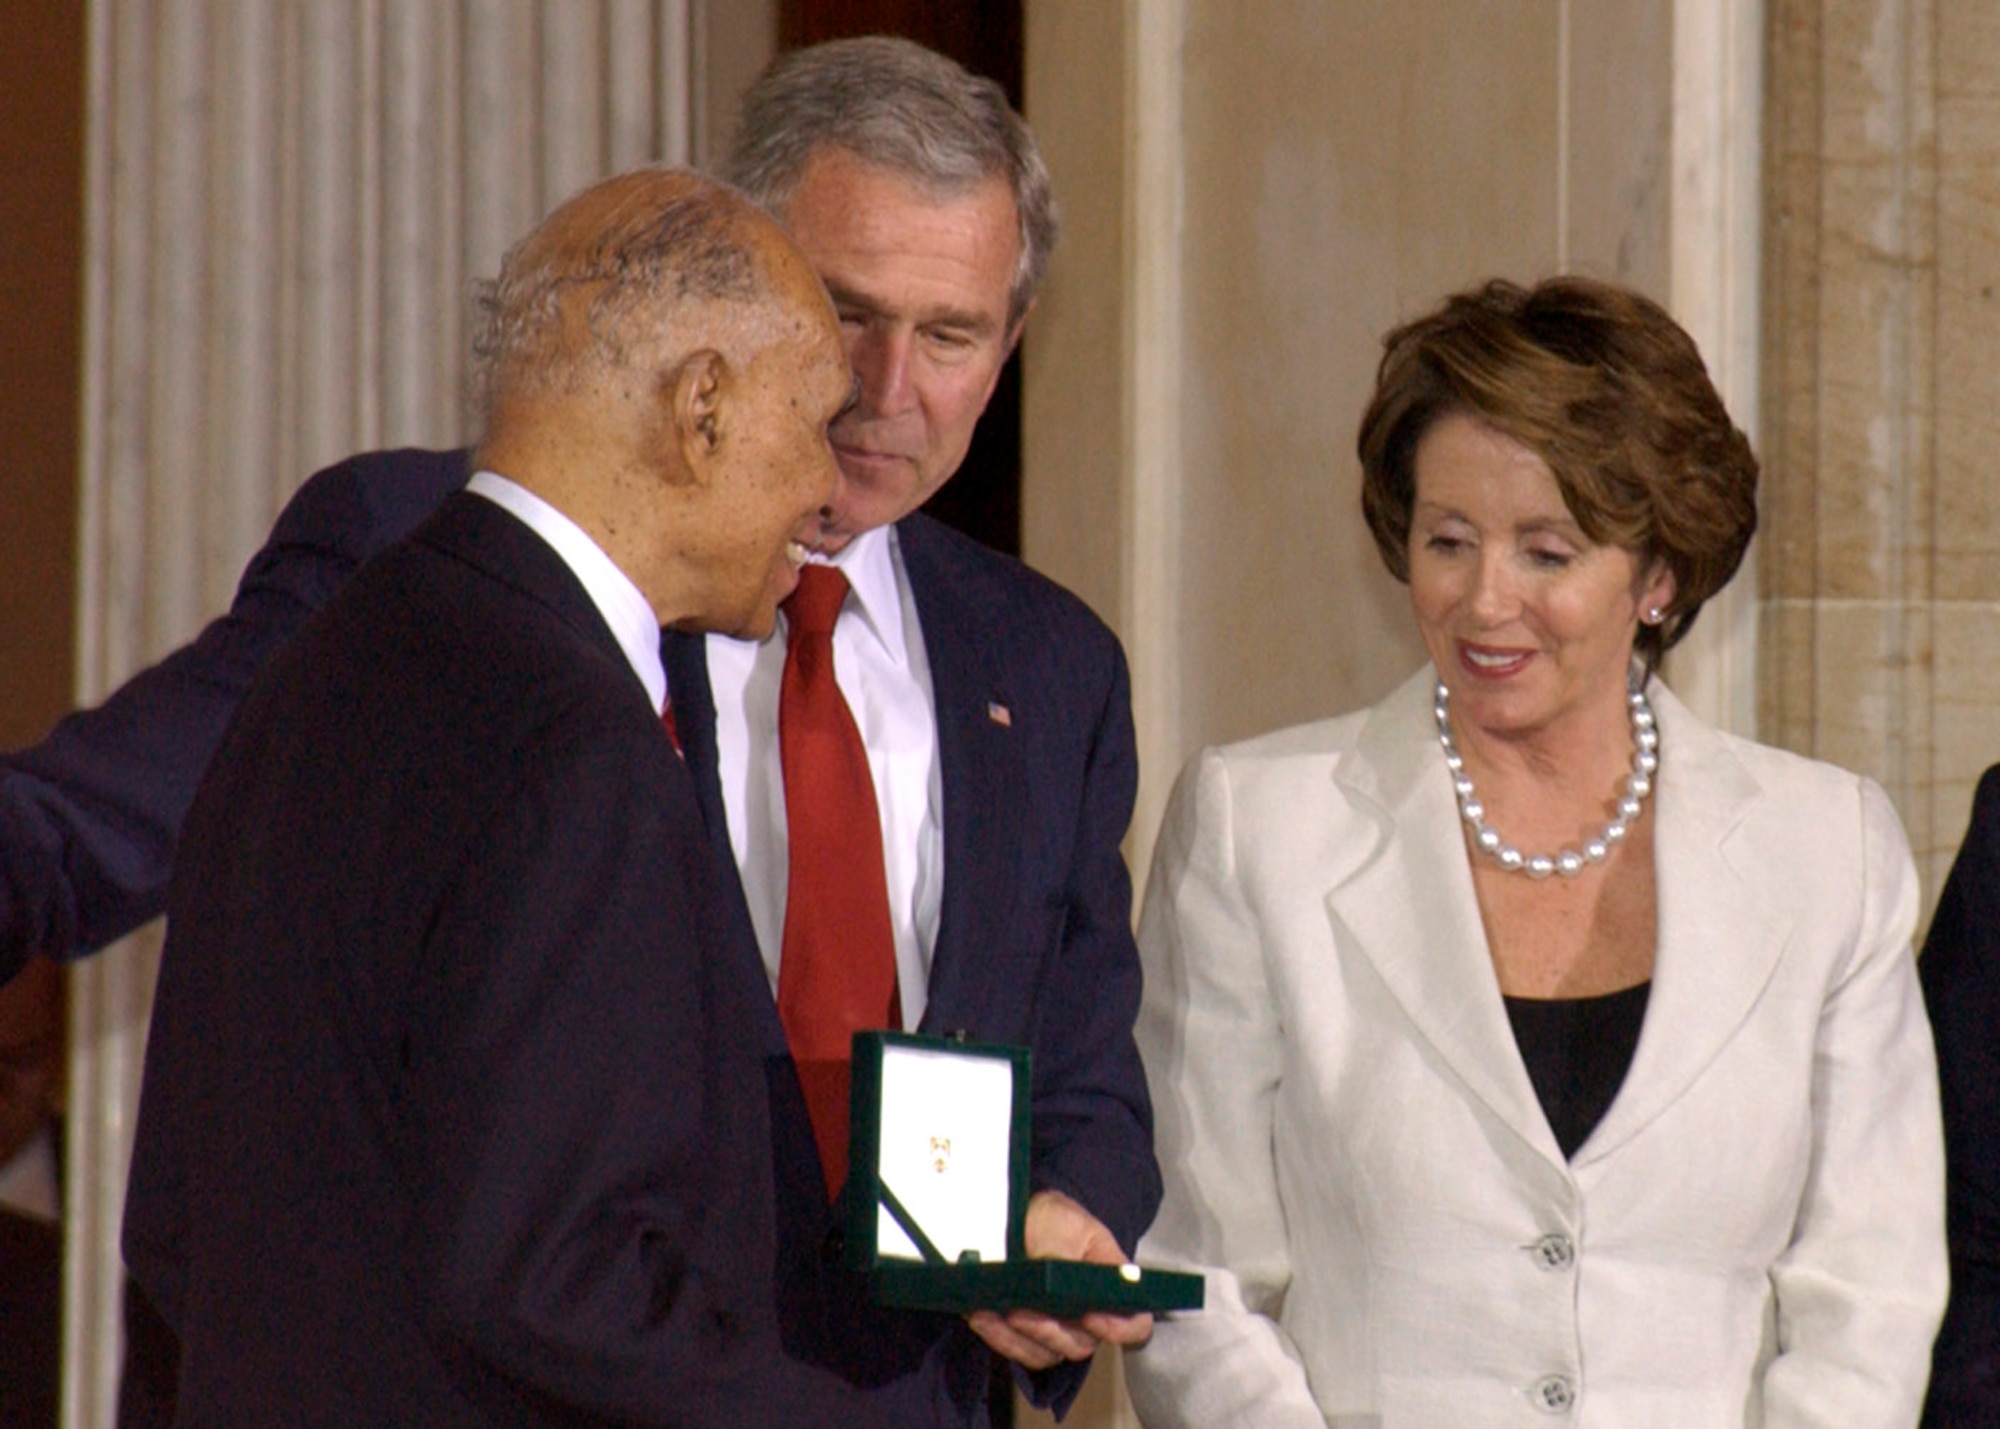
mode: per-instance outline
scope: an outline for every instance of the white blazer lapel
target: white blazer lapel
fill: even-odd
[[[1381,834],[1373,849],[1358,850],[1325,897],[1337,942],[1362,950],[1407,1018],[1468,1090],[1535,1152],[1560,1167],[1565,1164],[1521,1060],[1500,995],[1478,909],[1452,788],[1432,730],[1431,697],[1436,677],[1427,668],[1371,712],[1350,753],[1340,759],[1335,778],[1359,807],[1379,810]]]
[[[1752,817],[1763,795],[1760,785],[1719,736],[1656,681],[1649,691],[1661,732],[1661,773],[1654,802],[1658,921],[1655,970],[1642,1031],[1631,1067],[1614,1103],[1577,1156],[1578,1167],[1608,1154],[1630,1139],[1685,1093],[1739,1029],[1774,972],[1790,936],[1791,918],[1773,903],[1758,872],[1786,854],[1781,846],[1760,847]]]

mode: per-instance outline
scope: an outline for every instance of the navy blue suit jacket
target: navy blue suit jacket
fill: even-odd
[[[769,1425],[860,1423],[859,1395],[781,1355],[775,1313],[770,1147],[755,1021],[768,992],[732,949],[694,787],[638,681],[580,583],[538,535],[484,498],[459,493],[408,542],[372,563],[265,666],[199,785],[170,890],[168,939],[152,1024],[126,1223],[127,1262],[180,1338],[179,1421],[221,1424]]]
[[[1933,1374],[1923,1422],[1938,1429],[2000,1424],[2000,765],[1980,779],[1969,830],[1945,886],[1918,967],[1937,1045],[1947,1154],[1951,1297],[1934,1353]]]
[[[1033,1065],[1031,1186],[1065,1191],[1103,1220],[1129,1251],[1154,1214],[1160,1194],[1146,1087],[1132,1038],[1140,981],[1129,921],[1130,887],[1120,850],[1137,786],[1127,678],[1118,642],[1073,595],[921,514],[902,521],[897,528],[931,667],[943,788],[944,890],[922,1031],[1030,1047]],[[841,1210],[829,1211],[807,1120],[774,1004],[765,1004],[762,1046],[770,1065],[780,1221],[779,1312],[789,1349],[877,1389],[906,1424],[966,1424],[980,1419],[990,1359],[983,1345],[954,1317],[884,1312],[867,1305],[864,1280],[841,1269]],[[713,705],[699,639],[669,636],[666,655],[676,719],[722,866],[733,869],[716,767]],[[1067,1403],[1082,1377],[1074,1371],[1035,1378],[1029,1392],[1043,1402]],[[745,960],[759,957],[740,886],[732,877],[729,895]]]
[[[209,624],[195,641],[133,677],[99,706],[67,716],[40,745],[0,756],[0,982],[7,981],[36,951],[65,960],[96,950],[162,913],[179,833],[203,770],[246,689],[260,668],[367,559],[410,532],[468,478],[465,452],[406,451],[367,454],[326,470],[306,483],[282,512],[268,541],[246,567],[229,611]]]
[[[943,787],[945,887],[923,1028],[1030,1046],[1034,1063],[1034,1185],[1064,1190],[1102,1219],[1129,1251],[1155,1212],[1160,1192],[1145,1082],[1131,1037],[1140,979],[1130,928],[1130,885],[1119,849],[1135,799],[1136,765],[1124,660],[1115,638],[1079,601],[1045,579],[918,514],[898,526],[934,681]],[[465,454],[406,451],[358,457],[315,476],[295,497],[243,579],[234,608],[190,647],[134,679],[103,707],[67,718],[45,745],[0,763],[0,973],[10,952],[35,946],[67,956],[120,935],[156,912],[188,795],[251,673],[355,567],[413,526],[466,477]],[[758,1010],[758,1042],[768,1065],[777,1184],[780,1322],[790,1349],[875,1389],[906,1424],[962,1425],[982,1419],[989,1356],[956,1318],[880,1312],[865,1304],[862,1281],[840,1268],[839,1215],[829,1210],[781,1027],[768,997]],[[677,721],[720,868],[733,870],[715,765],[712,703],[699,639],[669,636],[665,650]],[[747,967],[762,968],[738,882],[724,875],[732,942]],[[1034,1378],[1035,1397],[1063,1402],[1082,1380],[1077,1368]]]

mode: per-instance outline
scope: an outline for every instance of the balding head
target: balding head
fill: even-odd
[[[655,168],[630,171],[592,185],[562,204],[507,252],[498,277],[480,293],[480,322],[473,348],[485,418],[490,421],[495,401],[507,392],[573,389],[597,370],[651,360],[691,327],[712,328],[717,305],[755,314],[769,302],[769,284],[759,259],[768,235],[754,210],[734,192],[687,171]]]
[[[816,540],[818,509],[830,501],[837,478],[824,432],[851,389],[837,325],[819,280],[774,222],[732,189],[687,171],[653,168],[622,174],[593,185],[567,201],[511,249],[481,301],[482,319],[475,347],[485,408],[478,462],[536,493],[581,526],[649,597],[664,624],[755,635],[769,629],[777,599],[791,587],[785,539]]]

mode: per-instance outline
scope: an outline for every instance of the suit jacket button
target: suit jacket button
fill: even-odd
[[[1551,1233],[1540,1238],[1528,1248],[1536,1263],[1542,1269],[1551,1271],[1566,1270],[1573,1264],[1575,1251],[1572,1238],[1560,1233]]]
[[[827,1233],[822,1246],[822,1262],[830,1266],[841,1264],[847,1247],[844,1231],[837,1226]]]
[[[1575,1387],[1568,1377],[1561,1375],[1548,1375],[1537,1381],[1530,1389],[1530,1398],[1536,1407],[1549,1414],[1561,1414],[1569,1412],[1575,1405]]]

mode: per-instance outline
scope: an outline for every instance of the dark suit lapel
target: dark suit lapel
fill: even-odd
[[[704,636],[663,631],[662,654],[678,739],[695,787],[726,912],[733,950],[753,967],[760,985],[769,986],[736,863],[719,778],[715,704],[706,664],[706,644]],[[774,1000],[767,996],[757,1000],[759,1024],[766,1054],[790,1055]]]
[[[996,954],[1020,880],[1026,782],[1011,722],[1029,714],[1006,684],[987,613],[999,606],[1004,593],[988,587],[977,570],[957,559],[931,520],[918,514],[898,524],[897,532],[919,619],[932,682],[942,788],[944,881],[923,1032],[980,1031],[965,1021],[978,1011],[967,998],[968,978]]]
[[[729,854],[726,816],[719,784],[715,706],[705,661],[705,637],[663,630],[661,648],[677,739],[695,784],[713,848]],[[736,903],[743,903],[740,881],[732,874],[729,882],[734,890]],[[733,855],[726,860],[733,871]]]
[[[812,1128],[755,934],[735,859],[720,785],[714,697],[706,662],[706,640],[703,636],[662,631],[662,652],[677,734],[708,832],[711,858],[726,911],[731,954],[746,977],[754,978],[758,992],[753,999],[769,1094],[776,1221],[779,1234],[780,1317],[789,1332],[819,1323],[821,1313],[813,1286],[819,1271],[823,1238],[837,1221],[828,1205]]]
[[[643,688],[613,634],[583,584],[548,543],[527,524],[497,504],[475,493],[461,492],[452,495],[413,535],[549,608],[626,673],[643,698]]]

